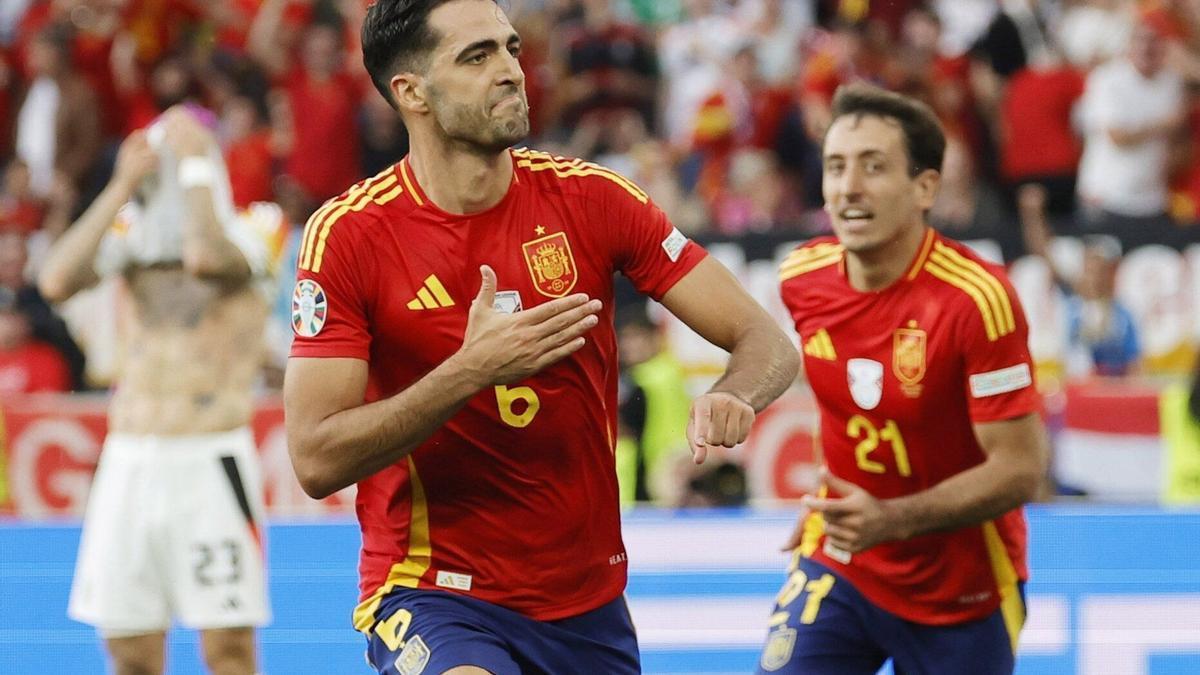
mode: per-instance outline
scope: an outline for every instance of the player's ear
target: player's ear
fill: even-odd
[[[933,169],[924,169],[913,180],[913,187],[915,199],[919,208],[924,211],[931,209],[936,199],[941,179],[940,172]]]
[[[399,110],[414,113],[425,113],[429,111],[427,100],[427,88],[423,77],[415,73],[409,72],[399,72],[393,76],[389,82],[390,90]]]

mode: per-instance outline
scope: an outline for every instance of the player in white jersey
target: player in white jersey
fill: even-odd
[[[121,366],[109,409],[109,429],[89,499],[69,608],[70,617],[96,626],[107,646],[116,673],[160,673],[164,670],[165,634],[172,620],[201,631],[202,654],[211,673],[247,675],[256,671],[254,628],[269,621],[261,534],[263,503],[260,470],[249,427],[254,405],[253,388],[259,366],[272,269],[270,238],[284,220],[277,206],[259,203],[240,215],[233,208],[226,169],[212,134],[200,120],[205,111],[175,106],[148,129],[133,133],[120,147],[113,178],[88,209],[51,249],[38,282],[46,298],[60,302],[109,275],[120,275],[132,301],[123,337]]]

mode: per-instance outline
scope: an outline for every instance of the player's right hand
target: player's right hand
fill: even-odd
[[[120,184],[131,191],[135,189],[142,179],[157,168],[157,155],[148,142],[145,130],[138,130],[129,135],[120,145],[116,159],[112,182]]]
[[[493,307],[497,282],[495,272],[484,264],[480,269],[482,280],[480,290],[471,305],[463,345],[455,356],[468,375],[475,378],[480,387],[517,382],[564,358],[585,345],[584,334],[598,324],[602,303],[583,294],[576,294],[550,301],[532,309],[510,314],[498,312]]]

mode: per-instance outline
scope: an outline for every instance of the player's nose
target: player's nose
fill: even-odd
[[[507,51],[501,50],[502,56],[502,65],[497,72],[497,84],[501,86],[509,86],[522,87],[524,82],[524,73],[518,58]]]

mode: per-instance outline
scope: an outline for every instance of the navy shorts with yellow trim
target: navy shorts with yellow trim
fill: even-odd
[[[457,666],[477,666],[497,675],[518,675],[579,673],[640,674],[640,656],[632,620],[623,596],[584,614],[553,621],[538,621],[483,600],[437,590],[395,589],[383,598],[376,616],[381,617],[372,630],[368,640],[367,661],[380,675],[438,675]]]
[[[890,658],[896,675],[938,675],[965,673],[972,675],[1011,675],[1014,668],[1013,638],[1009,632],[1001,609],[982,619],[948,626],[931,626],[908,621],[873,604],[847,581],[825,566],[806,558],[800,558],[798,571],[793,571],[777,600],[766,644],[760,659],[758,673],[841,675],[875,675]],[[1020,585],[1020,623],[1024,618],[1024,585]]]

